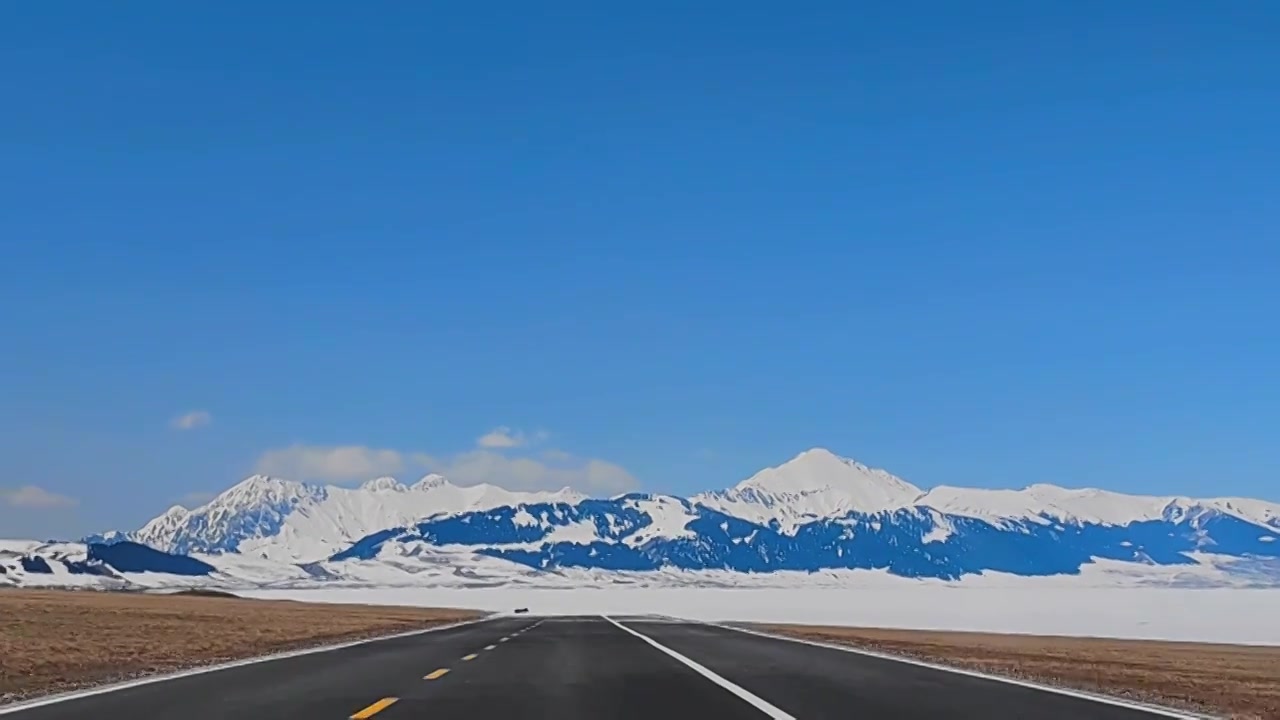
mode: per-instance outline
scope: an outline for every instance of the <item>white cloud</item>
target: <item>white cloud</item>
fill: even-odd
[[[290,479],[337,482],[358,481],[405,472],[431,472],[443,475],[455,484],[466,486],[486,483],[514,490],[557,490],[567,486],[589,494],[610,495],[635,489],[640,483],[621,466],[604,460],[579,457],[560,449],[547,448],[537,452],[523,447],[544,442],[552,436],[546,429],[527,434],[501,425],[477,439],[477,448],[451,456],[415,451],[373,448],[364,446],[317,446],[300,444],[266,451],[258,458],[256,472]]]
[[[396,450],[371,448],[363,446],[313,446],[299,445],[269,450],[260,456],[256,464],[256,469],[259,473],[297,480],[349,481],[366,479],[401,472],[406,466],[404,456]]]
[[[539,444],[547,441],[550,437],[550,433],[545,430],[538,430],[529,435],[520,430],[514,430],[506,426],[499,426],[477,439],[476,444],[479,448],[499,449],[520,447]]]
[[[513,457],[487,450],[475,450],[454,456],[444,462],[424,455],[431,462],[423,465],[426,470],[439,473],[460,486],[488,483],[514,490],[556,490],[567,486],[589,494],[611,495],[635,489],[639,483],[632,475],[619,465],[599,459],[580,458],[561,451],[547,451],[542,454],[543,460],[526,457]]]
[[[202,410],[194,410],[171,419],[170,426],[179,430],[191,430],[208,425],[212,422],[212,417],[209,412]]]
[[[476,443],[478,447],[487,448],[511,448],[526,445],[526,439],[522,431],[512,431],[509,427],[501,426],[494,429],[477,439]]]
[[[27,485],[13,489],[0,489],[0,501],[11,507],[25,509],[47,509],[71,507],[77,505],[78,501],[74,498],[48,491],[34,485]]]
[[[589,494],[610,495],[635,489],[639,483],[632,475],[619,465],[604,460],[578,457],[561,450],[547,449],[535,457],[514,456],[486,449],[478,449],[447,457],[420,452],[406,452],[357,446],[294,446],[269,450],[260,456],[256,465],[256,472],[290,479],[337,482],[355,481],[399,473],[408,470],[440,473],[459,486],[487,483],[514,490],[557,490],[567,486]]]

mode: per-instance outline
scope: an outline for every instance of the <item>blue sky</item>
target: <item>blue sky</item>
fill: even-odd
[[[1280,495],[1280,289],[1280,178],[1279,11],[1267,4],[1182,2],[778,4],[774,3],[496,4],[481,6],[309,4],[37,3],[8,9],[1,28],[0,323],[0,535],[48,536],[135,525],[172,504],[219,490],[257,469],[338,481],[389,470],[409,479],[431,468],[526,488],[569,482],[599,492],[628,487],[684,493],[725,486],[819,444],[919,483],[1017,487],[1040,481],[1149,493]]]

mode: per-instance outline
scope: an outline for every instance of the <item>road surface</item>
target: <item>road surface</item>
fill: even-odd
[[[0,709],[6,720],[96,720],[265,718],[284,720],[454,718],[660,719],[861,718],[871,719],[1030,718],[1037,720],[1150,720],[1155,714],[1047,691],[712,626],[651,618],[547,617],[512,616],[422,634],[218,670],[10,712]]]

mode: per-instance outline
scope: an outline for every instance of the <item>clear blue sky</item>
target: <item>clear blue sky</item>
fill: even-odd
[[[1137,492],[1280,497],[1280,92],[1280,11],[1273,4],[1181,2],[814,3],[544,3],[436,4],[30,3],[8,7],[0,24],[0,393],[0,536],[68,534],[139,523],[172,503],[222,489],[257,468],[338,481],[384,468],[410,480],[431,467],[533,488],[567,480],[599,490],[622,486],[683,493],[725,486],[816,444],[888,469],[916,483],[1016,487],[1043,481]],[[510,432],[477,448],[477,437],[504,425]]]

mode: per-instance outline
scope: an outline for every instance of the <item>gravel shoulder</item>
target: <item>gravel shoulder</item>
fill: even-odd
[[[0,703],[12,702],[40,695],[260,655],[420,629],[477,618],[483,614],[471,610],[304,603],[292,601],[94,591],[6,590],[0,592]]]
[[[977,633],[783,625],[755,625],[755,629],[817,641],[840,644],[952,666],[1232,718],[1280,718],[1280,648],[1273,647]]]

